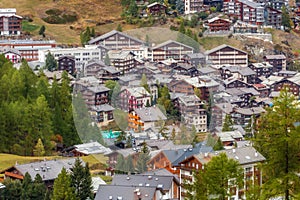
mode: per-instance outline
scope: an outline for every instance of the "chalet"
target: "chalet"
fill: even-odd
[[[179,180],[172,175],[166,175],[168,176],[162,175],[157,175],[155,174],[151,175],[138,174],[134,175],[115,175],[112,181],[112,185],[121,185],[136,186],[140,186],[141,182],[143,186],[156,188],[157,190],[161,190],[163,194],[161,198],[164,199],[177,199],[179,196]]]
[[[153,170],[163,168],[174,174],[179,175],[180,173],[180,162],[193,155],[200,153],[206,153],[211,152],[213,151],[212,147],[208,146],[205,143],[201,142],[195,145],[193,149],[191,145],[188,145],[187,147],[176,149],[168,149],[162,150],[158,153],[153,156],[148,162],[149,169]]]
[[[177,74],[186,75],[192,77],[194,77],[198,75],[199,73],[197,67],[194,66],[186,63],[178,63],[177,66],[173,67],[173,73]]]
[[[67,71],[69,74],[74,75],[75,73],[75,57],[73,56],[62,56],[58,58],[58,70]]]
[[[184,3],[184,14],[188,15],[190,14],[197,13],[203,11],[205,11],[209,8],[205,5],[204,4],[203,0],[185,0]]]
[[[236,88],[245,87],[249,87],[249,84],[239,79],[235,78],[229,78],[223,81],[223,83],[224,87],[227,88]]]
[[[282,70],[280,71],[276,74],[280,77],[290,78],[294,76],[299,72],[296,71]]]
[[[26,40],[1,40],[0,43],[0,47],[4,47],[7,46],[14,49],[18,50],[20,53],[22,58],[23,58],[29,62],[30,61],[35,61],[39,60],[39,56],[38,51],[44,49],[48,49],[57,47],[55,41],[51,40],[44,41]]]
[[[231,16],[231,17],[235,17],[239,20],[250,24],[261,25],[263,25],[264,21],[264,7],[260,4],[252,1],[246,0],[224,0],[223,3],[223,10],[225,14]]]
[[[204,107],[204,102],[203,102],[195,95],[187,95],[185,96],[180,96],[178,99],[179,110],[183,119],[183,120],[187,126],[187,127],[191,129],[193,125],[196,128],[197,132],[206,132],[207,130],[207,115],[206,111]]]
[[[128,123],[129,129],[130,129],[136,132],[140,132],[151,127],[155,127],[157,126],[156,123],[162,120],[165,121],[167,118],[163,112],[158,108],[160,107],[151,106],[153,107],[147,107],[137,108],[130,112],[129,111],[128,118]]]
[[[105,63],[99,60],[91,60],[86,62],[83,68],[83,72],[84,76],[94,76],[98,78],[101,82],[105,82],[107,80],[117,80],[121,72],[118,70],[113,66],[109,66],[105,65]]]
[[[271,27],[276,29],[280,29],[282,25],[282,14],[281,10],[276,10],[278,9],[273,8],[270,6],[269,5],[266,9],[266,24]]]
[[[295,95],[295,96],[299,97],[300,93],[300,74],[298,73],[294,76],[289,78],[285,78],[277,82],[272,85],[272,90],[275,91],[279,91],[283,89],[285,87],[287,87],[289,91]]]
[[[235,148],[236,142],[244,140],[243,136],[241,132],[237,130],[233,130],[233,131],[216,132],[215,135],[219,138],[223,145],[225,149],[230,149]]]
[[[56,71],[50,72],[52,71],[45,70],[44,73],[48,80],[50,84],[52,84],[55,77],[55,79],[59,82],[57,83],[61,83],[63,76],[64,71]],[[69,74],[68,73],[68,77],[71,82],[74,81],[75,78]]]
[[[221,76],[223,80],[230,78],[235,78],[239,80],[243,81],[246,83],[251,84],[255,83],[256,79],[256,74],[252,69],[248,67],[245,67],[228,65],[227,66],[223,66],[220,68],[219,69]]]
[[[74,158],[70,158],[72,159],[63,159],[47,160],[25,164],[17,164],[1,172],[0,173],[0,174],[4,174],[4,179],[9,178],[14,179],[23,180],[26,173],[30,173],[29,174],[33,180],[38,173],[41,177],[46,186],[50,188],[53,186],[55,180],[58,176],[62,169],[63,168],[65,168],[68,172],[72,168],[74,164],[76,159]]]
[[[219,77],[219,71],[211,67],[200,67],[202,68],[198,68],[198,69],[200,76],[204,76],[215,77]]]
[[[125,33],[114,30],[95,38],[90,40],[88,43],[91,45],[101,45],[111,50],[118,50],[132,48],[138,48],[144,46],[144,42],[126,34]]]
[[[66,148],[63,155],[66,156],[78,157],[91,155],[94,154],[107,154],[112,152],[111,149],[108,148],[104,146],[97,142],[90,142],[88,143],[78,144],[71,147]]]
[[[194,51],[193,47],[191,47],[173,40],[169,40],[165,42],[153,47],[149,50],[152,56],[152,61],[157,61],[155,62],[166,60],[171,58],[177,61],[183,61],[184,59],[183,60],[184,55],[189,54],[194,52]]]
[[[16,9],[12,8],[8,8],[6,9],[0,9],[0,35],[8,36],[13,35],[21,35],[22,27],[22,19],[24,19],[20,16],[16,15]]]
[[[250,124],[253,117],[256,119],[265,111],[262,107],[258,107],[244,108],[235,107],[232,112],[231,117],[234,122],[234,124],[241,125],[243,128]]]
[[[22,59],[20,51],[17,50],[13,48],[11,48],[7,46],[0,48],[0,54],[3,54],[5,57],[6,58],[11,61],[11,62],[15,64],[16,63],[20,63],[21,61],[21,57]]]
[[[231,21],[227,19],[223,19],[218,17],[214,17],[214,18],[207,20],[207,24],[209,28],[209,31],[212,32],[225,31],[229,31],[230,29]]]
[[[131,70],[136,67],[136,62],[134,56],[136,55],[131,52],[132,51],[124,50],[112,50],[108,52],[108,53],[110,60],[112,66],[113,66],[123,74],[127,73]]]
[[[182,93],[188,95],[192,95],[194,94],[194,90],[192,85],[187,83],[185,80],[172,80],[168,86],[169,90],[174,93]]]
[[[207,57],[207,62],[210,62],[213,67],[218,68],[224,65],[232,65],[236,66],[237,65],[243,67],[247,67],[248,65],[248,56],[247,52],[241,50],[231,46],[224,44],[217,47],[207,51],[205,53]]]
[[[259,91],[259,97],[261,98],[268,97],[270,93],[270,89],[269,87],[265,85],[260,83],[261,84],[253,84],[252,86],[258,93]]]
[[[113,199],[120,200],[129,200],[139,199],[156,200],[156,196],[158,196],[162,195],[162,192],[161,192],[154,187],[139,186],[139,185],[135,186],[131,186],[129,185],[125,186],[119,185],[99,185],[99,187],[96,193],[95,200],[115,200]]]
[[[282,54],[278,55],[268,55],[264,56],[264,60],[267,62],[269,62],[273,67],[273,72],[277,72],[282,70],[286,70],[286,56]]]
[[[214,80],[210,77],[206,76],[197,76],[199,77],[194,77],[183,80],[194,88],[198,88],[200,91],[201,96],[200,99],[207,101],[209,100],[210,96],[211,95],[217,91],[218,91],[220,84]]]
[[[100,125],[98,126],[106,125],[110,122],[113,121],[114,117],[113,116],[113,112],[114,108],[108,104],[100,104],[102,105],[92,106],[90,111],[91,117]]]
[[[261,76],[265,77],[269,77],[273,72],[273,65],[269,64],[271,63],[265,62],[261,62],[263,63],[252,63],[249,65],[249,69],[250,68],[254,71],[255,71],[257,77],[261,77]]]
[[[119,96],[121,98],[117,99],[120,101],[119,104],[120,108],[125,111],[131,111],[137,108],[141,108],[146,107],[146,105],[152,106],[151,105],[151,95],[144,87],[138,86],[140,87],[126,88],[127,87],[122,88],[120,93]]]
[[[153,3],[148,5],[147,6],[147,12],[152,15],[159,15],[166,14],[166,11],[167,7],[163,4],[156,2]]]
[[[205,63],[205,55],[202,53],[193,53],[189,54],[184,55],[184,57],[183,57],[185,61],[186,62],[190,64],[191,64],[196,67],[203,66]]]
[[[82,97],[85,101],[85,102],[90,109],[93,106],[101,105],[109,103],[108,102],[108,94],[110,89],[106,87],[103,85],[99,85],[97,86],[87,87],[87,89],[83,91],[82,92]]]
[[[212,153],[202,153],[193,155],[180,162],[180,177],[181,183],[193,183],[194,181],[193,175],[195,171],[202,170],[206,164],[210,161],[212,157],[219,155],[221,153],[225,153],[228,158],[232,159],[237,160],[244,171],[244,183],[242,188],[239,188],[239,191],[236,191],[236,186],[232,186],[234,187],[229,189],[236,195],[231,198],[239,199],[244,197],[246,191],[250,189],[250,186],[254,184],[260,186],[262,185],[262,173],[260,169],[259,170],[259,165],[266,160],[263,156],[252,147],[248,146],[249,147],[242,147],[234,149],[219,151]],[[181,198],[184,198],[186,194],[186,188],[182,187],[181,192]]]
[[[231,103],[235,103],[237,105],[241,107],[252,107],[255,102],[253,101],[255,97],[258,97],[260,93],[258,92],[253,88],[245,88],[239,87],[241,88],[227,88],[225,92],[231,95],[228,99]]]
[[[222,127],[224,123],[226,115],[230,115],[232,113],[234,106],[230,103],[216,103],[212,108],[212,118],[211,123],[217,127]]]

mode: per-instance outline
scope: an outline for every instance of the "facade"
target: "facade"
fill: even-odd
[[[67,71],[69,74],[74,75],[75,73],[75,60],[74,56],[62,56],[58,58],[58,70]]]
[[[256,80],[256,74],[251,68],[247,67],[233,66],[229,65],[227,66],[223,66],[219,69],[221,76],[223,80],[228,79],[237,79],[249,84],[254,84]]]
[[[241,108],[237,107],[235,108],[234,108],[232,113],[231,115],[232,121],[233,119],[234,124],[239,125],[240,125],[244,128],[245,127],[247,127],[247,125],[251,124],[251,119],[252,119],[254,115],[256,120],[261,114],[262,113],[266,111],[263,108],[259,107],[245,108]]]
[[[173,68],[172,72],[176,74],[186,75],[191,77],[195,77],[195,76],[199,75],[199,70],[198,72],[197,67],[194,66],[186,63],[178,63],[177,66],[173,67]]]
[[[146,106],[147,104],[151,106],[151,94],[143,87],[134,87],[132,88],[125,88],[122,90],[121,91],[119,95],[119,105],[121,109],[125,111],[129,111],[129,112],[137,108],[142,108]]]
[[[125,50],[112,50],[108,52],[108,53],[110,60],[112,66],[113,66],[123,74],[125,74],[127,73],[136,67],[135,54],[134,55],[131,51]]]
[[[74,164],[76,159],[74,158],[70,158],[72,159],[63,159],[47,160],[25,164],[21,164],[13,166],[0,173],[4,175],[4,179],[9,178],[13,179],[14,180],[18,179],[19,180],[23,180],[26,173],[27,173],[27,171],[33,180],[38,173],[41,177],[46,186],[50,188],[53,186],[55,180],[58,176],[62,169],[63,168],[64,168],[68,171],[72,168]],[[80,162],[84,163],[83,161]]]
[[[294,76],[289,78],[285,78],[279,81],[274,83],[272,86],[272,91],[278,91],[278,92],[284,88],[285,87],[287,87],[289,91],[295,95],[295,96],[299,97],[300,93],[300,74],[298,73]]]
[[[154,3],[147,5],[147,11],[152,15],[158,15],[165,14],[166,12],[167,7],[164,5],[157,2],[154,2]]]
[[[9,9],[0,9],[0,35],[5,36],[16,35],[20,35],[22,30],[22,17],[17,15],[16,14],[16,9],[12,8],[7,8]]]
[[[83,91],[82,92],[82,97],[85,101],[88,107],[91,108],[92,106],[96,106],[106,104],[108,104],[108,94],[110,89],[105,87],[104,85],[99,85],[97,86],[87,87],[87,89]]]
[[[151,60],[156,62],[161,61],[167,60],[168,59],[172,59],[176,61],[183,61],[184,59],[183,60],[184,55],[193,53],[194,49],[191,47],[173,40],[169,40],[165,42],[158,45],[154,47],[150,48],[149,52],[151,55]]]
[[[104,125],[106,125],[114,119],[113,116],[113,112],[114,108],[108,104],[99,104],[101,105],[93,106],[92,105],[91,109],[90,113],[93,119],[97,122],[99,126]]]
[[[211,63],[211,64],[213,67],[218,68],[224,65],[238,65],[243,67],[247,67],[248,65],[248,56],[247,52],[241,50],[231,46],[224,44],[217,47],[205,52],[205,53],[207,56],[207,62]]]
[[[136,132],[140,132],[145,130],[149,128],[152,128],[158,126],[154,123],[161,121],[162,119],[163,121],[167,119],[167,118],[158,107],[153,106],[151,107],[147,107],[137,108],[130,112],[129,111],[128,118],[128,128]]]
[[[59,57],[64,56],[74,56],[75,58],[75,65],[76,69],[81,69],[81,68],[86,61],[94,59],[96,60],[100,60],[101,57],[99,48],[96,46],[84,46],[86,47],[70,48],[57,48],[53,49],[41,50],[38,51],[39,57],[39,61],[41,62],[45,62],[47,54],[50,53],[53,55],[56,60],[58,60]]]
[[[114,30],[107,33],[93,39],[88,42],[91,45],[101,45],[111,50],[117,50],[133,48],[139,48],[144,46],[144,42],[128,35],[122,32],[121,32]]]
[[[282,54],[278,54],[280,55],[268,55],[264,56],[264,59],[265,61],[270,63],[273,67],[273,72],[277,72],[282,70],[286,70],[286,56]]]
[[[0,47],[9,47],[15,49],[19,51],[21,55],[21,57],[28,61],[35,61],[39,60],[39,50],[42,50],[54,48],[56,47],[56,45],[55,41],[51,40],[47,41],[43,41],[25,40],[1,40],[0,43]]]
[[[244,0],[224,0],[223,7],[224,13],[230,16],[235,17],[239,20],[250,24],[263,25],[264,21],[264,8],[261,4],[253,2],[254,1]]]
[[[15,64],[16,63],[22,62],[21,61],[21,57],[22,59],[20,51],[17,50],[6,46],[1,48],[0,49],[0,53],[4,55],[5,57],[6,58],[11,61],[11,62]]]
[[[219,151],[212,153],[199,154],[186,158],[184,161],[180,162],[180,183],[193,183],[194,179],[193,175],[194,171],[203,170],[203,166],[209,162],[211,158],[220,154],[221,153],[225,153],[228,158],[232,159],[237,160],[244,171],[244,183],[242,188],[238,188],[235,186],[231,186],[229,189],[233,195],[231,199],[245,199],[245,191],[250,189],[251,185],[255,185],[260,186],[262,185],[262,173],[260,169],[259,170],[259,165],[266,160],[263,156],[252,147],[241,147],[235,149]],[[181,189],[181,200],[186,196],[186,190],[183,186]]]
[[[229,31],[230,29],[231,21],[227,19],[224,19],[217,17],[210,19],[207,21],[207,25],[209,26],[209,31],[212,32],[225,31]]]
[[[188,63],[191,64],[196,67],[203,66],[205,63],[206,59],[204,54],[202,53],[194,53],[185,55],[184,56],[185,63],[186,62]]]
[[[184,9],[184,14],[186,14],[186,15],[195,13],[200,12],[205,10],[205,7],[203,3],[203,0],[184,0],[184,5],[185,11]]]
[[[178,98],[179,110],[183,119],[183,120],[187,126],[187,127],[191,129],[193,125],[195,127],[197,132],[206,132],[207,130],[207,114],[205,109],[204,108],[204,102],[203,102],[195,95],[190,95],[188,96],[182,96]]]
[[[266,12],[266,23],[268,26],[272,26],[273,28],[280,29],[282,24],[282,12],[279,10],[275,9],[271,7],[267,7]]]
[[[262,62],[264,63],[252,63],[248,66],[254,71],[255,71],[257,77],[262,77],[260,76],[266,77],[270,77],[273,72],[273,67],[270,63],[266,62]]]

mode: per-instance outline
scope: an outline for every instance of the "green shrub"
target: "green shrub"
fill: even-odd
[[[62,13],[63,12],[58,9],[50,9],[44,12],[49,15],[61,15]]]

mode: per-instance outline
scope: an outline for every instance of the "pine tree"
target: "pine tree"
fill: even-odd
[[[128,156],[125,161],[125,171],[129,173],[133,173],[134,171],[134,167],[132,155],[128,155]]]
[[[122,154],[119,154],[117,157],[117,163],[115,168],[117,169],[115,170],[122,171],[124,172],[125,170],[124,171],[125,160]]]
[[[147,163],[150,159],[150,157],[149,152],[143,153],[145,152],[140,152],[138,157],[136,166],[137,170],[138,173],[142,173],[148,170]]]
[[[67,172],[65,168],[62,169],[62,170],[56,179],[55,178],[53,189],[53,194],[51,200],[77,200],[78,198],[76,197],[75,190],[71,185],[71,178],[69,174]]]
[[[57,70],[57,68],[58,66],[56,61],[53,55],[49,52],[46,57],[46,64],[45,62],[46,66],[45,64],[46,69],[50,70],[48,71],[53,71]]]
[[[122,27],[119,23],[116,30],[120,32],[122,32]]]
[[[45,184],[42,179],[42,177],[38,174],[37,174],[34,179],[33,184],[32,191],[30,195],[30,200],[34,200],[47,199],[46,197],[47,191]]]
[[[233,131],[234,130],[233,127],[233,122],[230,115],[228,114],[226,114],[222,129],[223,132],[229,131]]]
[[[31,199],[30,196],[31,198],[32,188],[33,186],[32,179],[28,172],[26,172],[24,178],[22,182],[22,189],[21,196],[21,200],[24,200]]]
[[[105,65],[110,66],[111,64],[110,59],[108,54],[106,54],[104,61]]]
[[[39,35],[43,35],[41,36],[45,37],[45,31],[46,29],[44,25],[42,25],[39,31]]]
[[[300,122],[299,101],[293,94],[288,91],[288,88],[284,88],[280,93],[279,97],[274,100],[273,106],[266,109],[267,112],[260,117],[260,122],[257,133],[254,140],[256,148],[266,157],[267,161],[263,166],[263,169],[266,175],[266,179],[263,190],[264,199],[269,199],[273,197],[284,196],[284,200],[293,199],[294,195],[300,192],[300,188],[299,177],[295,174],[299,172],[300,161],[297,155],[299,155],[300,151],[299,144],[300,144],[299,131],[300,127],[296,124]]]
[[[287,10],[286,6],[283,6],[282,9],[282,26],[283,24],[284,28],[286,31],[290,31],[291,27],[292,29],[291,24],[291,20],[290,18],[288,8]]]
[[[71,174],[71,186],[76,189],[75,190],[76,197],[79,199],[85,199],[89,198],[92,199],[92,183],[91,176],[89,171],[88,162],[85,167],[83,165],[80,159],[78,158],[77,158],[74,165],[71,169],[72,173]]]
[[[5,186],[5,187],[2,192],[3,199],[7,200],[12,199],[21,199],[22,189],[22,183],[18,180],[13,180],[9,178],[6,178],[3,183]]]
[[[34,155],[37,156],[42,156],[46,153],[45,152],[44,146],[41,139],[39,138],[33,152],[34,152]]]

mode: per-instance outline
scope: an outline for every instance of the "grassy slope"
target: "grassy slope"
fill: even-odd
[[[12,1],[4,0],[0,0],[0,8],[17,8],[17,14],[23,16],[30,16],[33,20],[32,24],[35,24],[39,26],[45,25],[46,29],[46,37],[48,38],[55,39],[57,42],[66,44],[71,43],[79,43],[79,36],[80,32],[84,27],[89,26],[94,27],[96,23],[103,22],[107,20],[120,20],[120,16],[122,9],[120,5],[119,0],[87,0],[83,1],[77,0],[56,0],[54,3],[53,0],[16,0]],[[72,24],[57,25],[45,23],[41,18],[45,16],[45,11],[52,8],[58,8],[64,11],[73,11],[77,13],[79,17],[78,21]],[[116,28],[118,23],[114,23],[116,24],[112,24],[96,27],[96,31],[106,32],[112,29]],[[33,32],[35,36],[38,35],[39,28]],[[72,30],[71,31],[70,26],[72,26],[76,29]]]
[[[37,161],[45,159],[50,160],[56,158],[64,158],[62,157],[57,156],[43,157],[35,157],[25,156],[21,156],[10,154],[0,154],[0,171],[1,171],[16,164],[16,162],[19,164],[23,164]],[[101,163],[105,164],[107,159],[107,158],[100,154],[101,155],[91,155],[83,157],[82,156],[83,161],[88,162],[89,162],[90,166],[91,166],[100,162]]]

